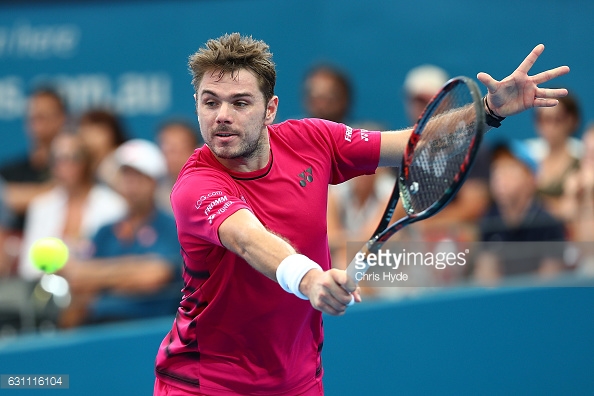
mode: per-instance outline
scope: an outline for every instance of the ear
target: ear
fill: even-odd
[[[269,101],[266,108],[266,113],[265,117],[264,122],[265,125],[269,125],[273,123],[274,119],[275,119],[278,108],[278,98],[277,96],[273,96]]]

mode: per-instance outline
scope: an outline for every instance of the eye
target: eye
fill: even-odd
[[[243,101],[242,101],[235,102],[234,106],[242,108],[248,106],[248,103]]]

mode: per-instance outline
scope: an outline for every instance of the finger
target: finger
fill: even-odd
[[[524,74],[527,74],[538,58],[544,50],[544,44],[540,44],[535,47],[519,66],[516,70]]]
[[[331,270],[329,272],[336,283],[342,287],[346,292],[351,293],[356,290],[357,285],[353,279],[347,275],[346,271],[342,270]]]
[[[540,84],[551,80],[555,78],[569,73],[570,69],[568,66],[561,66],[556,68],[542,72],[532,76],[532,81],[537,84]]]
[[[482,72],[481,72],[477,74],[477,79],[487,88],[490,93],[494,93],[497,90],[498,86],[498,81],[492,78],[489,74]]]
[[[536,98],[540,98],[544,99],[549,98],[557,98],[567,96],[568,92],[567,89],[561,88],[556,89],[544,88],[537,88],[535,95]]]
[[[533,103],[533,107],[553,107],[557,105],[559,101],[555,99],[536,98]]]
[[[321,304],[316,308],[319,310],[327,314],[329,314],[335,316],[339,316],[344,314],[345,310],[344,306],[341,310],[338,310],[331,306],[327,304]]]
[[[321,302],[325,305],[331,308],[337,312],[341,312],[345,310],[348,304],[351,300],[351,295],[349,294],[343,299],[338,299],[331,295],[326,295],[321,298]]]
[[[361,295],[361,291],[360,287],[357,287],[357,290],[351,294],[353,295],[356,302],[361,302],[362,300]]]
[[[351,294],[351,300],[347,305],[347,307],[349,307],[355,304],[355,299],[354,295]]]

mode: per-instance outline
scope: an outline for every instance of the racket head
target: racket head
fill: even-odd
[[[451,201],[466,179],[473,164],[481,142],[485,126],[485,116],[480,91],[476,83],[467,77],[461,76],[449,80],[426,107],[415,126],[405,149],[398,181],[400,197],[408,219],[404,220],[402,225],[428,218],[441,210]],[[460,119],[449,117],[449,122],[440,121],[439,118],[454,112],[460,113]]]
[[[389,238],[408,224],[425,219],[437,213],[450,202],[462,185],[471,169],[483,136],[485,125],[485,113],[479,88],[474,81],[462,76],[450,79],[428,104],[415,125],[406,147],[395,189],[381,222],[373,236],[360,251],[366,258],[369,253],[376,253]],[[366,260],[359,265],[354,258],[347,268],[347,274],[357,282],[357,274],[364,274],[370,266]],[[387,227],[399,197],[402,202],[407,215]],[[455,113],[450,117],[439,118],[449,113]]]

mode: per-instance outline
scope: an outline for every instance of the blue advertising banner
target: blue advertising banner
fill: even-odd
[[[158,123],[172,115],[195,119],[187,58],[207,40],[235,30],[270,43],[278,69],[277,93],[280,98],[279,120],[303,115],[301,101],[303,75],[315,62],[324,61],[340,66],[353,80],[355,99],[351,120],[374,120],[389,128],[407,127],[402,100],[402,83],[408,69],[423,63],[435,63],[446,69],[451,76],[466,75],[475,78],[477,71],[487,71],[499,80],[510,73],[537,43],[544,42],[547,48],[535,67],[534,72],[569,63],[573,72],[554,83],[569,87],[583,102],[585,121],[594,114],[594,107],[589,90],[594,79],[589,71],[593,56],[583,49],[594,47],[594,33],[591,22],[594,3],[584,0],[565,2],[560,0],[519,2],[506,0],[500,2],[464,0],[445,2],[426,0],[411,2],[312,0],[269,1],[265,0],[140,1],[131,0],[119,2],[22,1],[18,5],[0,2],[0,156],[0,164],[25,152],[27,141],[23,118],[28,94],[37,84],[55,82],[66,98],[73,117],[91,106],[110,106],[124,118],[130,136],[153,138]],[[529,112],[508,120],[498,133],[530,138],[535,134]]]

